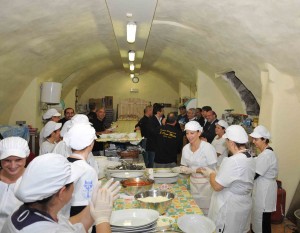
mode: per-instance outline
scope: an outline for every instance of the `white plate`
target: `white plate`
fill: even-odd
[[[190,214],[192,215],[185,215],[178,218],[177,223],[178,227],[184,232],[193,233],[205,232],[206,233],[211,233],[215,231],[216,227],[213,221],[207,217],[195,214]]]
[[[111,177],[118,178],[123,178],[127,179],[130,178],[134,178],[143,176],[144,173],[142,172],[115,172],[117,173],[113,173],[112,172]]]
[[[138,231],[143,230],[153,228],[155,229],[157,225],[156,221],[155,221],[153,222],[152,222],[148,224],[141,226],[129,226],[131,227],[125,226],[127,227],[121,226],[115,226],[111,225],[112,232],[113,231],[127,231],[140,230]]]
[[[122,210],[112,211],[111,219],[110,220],[110,224],[113,226],[134,227],[142,226],[154,222],[158,219],[159,215],[159,212],[154,210],[148,209],[126,209]]]
[[[154,173],[154,177],[159,178],[157,177],[163,178],[167,178],[174,177],[178,176],[178,173],[156,173],[158,172]]]
[[[156,169],[155,172],[158,173],[172,173],[172,170],[168,168],[162,169],[158,168],[160,169]]]

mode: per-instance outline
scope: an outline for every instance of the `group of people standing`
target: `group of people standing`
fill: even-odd
[[[1,164],[0,175],[0,232],[5,233],[28,232],[32,233],[45,232],[104,232],[111,232],[109,223],[114,201],[118,196],[120,188],[119,182],[113,182],[113,178],[103,185],[98,182],[98,177],[97,172],[94,167],[89,164],[89,157],[93,157],[91,152],[93,148],[96,135],[96,131],[91,125],[87,116],[81,114],[77,114],[69,120],[65,122],[62,129],[55,129],[63,133],[63,139],[58,143],[60,152],[58,153],[49,153],[41,154],[32,160],[25,169],[26,157],[28,157],[30,151],[26,140],[19,137],[9,137],[0,141],[0,160]],[[44,132],[49,132],[45,125]],[[51,109],[50,114],[55,112]]]
[[[278,168],[277,157],[269,145],[271,136],[266,127],[259,125],[249,136],[241,125],[229,125],[223,120],[218,120],[216,114],[210,106],[188,110],[183,106],[179,108],[181,114],[177,117],[171,112],[163,119],[163,108],[159,105],[153,105],[153,115],[151,106],[146,107],[144,116],[139,122],[136,129],[140,129],[142,134],[146,139],[145,146],[146,150],[145,161],[149,160],[154,161],[153,166],[158,168],[167,167],[172,167],[174,172],[190,174],[190,192],[203,213],[214,221],[217,227],[216,232],[229,233],[249,233],[251,222],[252,232],[257,233],[261,232],[266,233],[271,232],[271,213],[276,210],[277,187],[276,178],[278,174]],[[247,147],[251,139],[260,152],[256,158],[252,157]],[[182,150],[180,166],[176,166],[176,155]],[[182,145],[182,137],[186,137],[188,144]],[[149,161],[148,167],[153,164]],[[177,135],[181,140],[177,141]]]
[[[181,114],[177,117],[176,113],[170,113],[164,118],[164,107],[159,104],[145,107],[144,116],[136,126],[136,130],[141,130],[141,134],[146,139],[141,143],[145,150],[144,158],[146,167],[171,168],[176,172],[190,174],[190,191],[196,202],[206,215],[214,221],[217,227],[216,232],[229,233],[248,233],[252,222],[252,232],[257,233],[264,233],[271,232],[271,214],[276,208],[278,164],[276,156],[273,150],[269,145],[271,136],[268,130],[262,125],[257,126],[249,136],[242,126],[236,125],[229,126],[224,120],[217,120],[217,114],[208,106],[186,111],[185,107],[180,108]],[[107,129],[104,125],[105,109],[99,109],[89,118],[81,114],[73,115],[64,122],[59,123],[60,114],[55,110],[48,110],[43,117],[48,121],[41,132],[44,146],[40,155],[36,158],[25,169],[26,159],[30,153],[27,141],[18,137],[5,138],[0,143],[0,232],[6,233],[25,232],[85,232],[90,229],[94,232],[110,232],[109,218],[112,211],[113,201],[117,198],[120,187],[118,182],[109,181],[104,185],[98,184],[97,177],[97,169],[93,164],[93,155],[99,155],[100,148],[95,145],[95,139],[98,134],[107,133]],[[247,148],[249,137],[261,153],[255,158],[252,157]],[[52,141],[58,134],[63,138],[60,142]],[[177,155],[181,151],[182,156],[178,166]],[[52,151],[43,150],[51,147],[50,143],[55,145]],[[183,136],[188,140],[185,146],[183,143]]]

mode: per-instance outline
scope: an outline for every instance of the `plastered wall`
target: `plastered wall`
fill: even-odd
[[[279,163],[279,174],[278,179],[282,180],[283,186],[287,192],[287,208],[290,204],[293,196],[298,184],[300,177],[300,158],[299,154],[300,148],[299,138],[300,126],[297,122],[299,122],[300,110],[299,87],[299,77],[293,77],[280,72],[270,65],[266,63],[266,69],[261,73],[262,91],[261,110],[259,118],[259,123],[266,126],[270,131],[272,136],[271,145],[274,149],[278,157]]]
[[[146,100],[152,103],[159,102],[175,104],[179,97],[177,89],[176,90],[161,78],[150,74],[141,76],[139,83],[135,84],[133,83],[128,75],[125,76],[123,73],[117,73],[106,77],[96,82],[86,90],[81,90],[79,86],[79,92],[82,93],[78,101],[83,104],[88,102],[89,98],[101,98],[105,96],[113,96],[113,106],[115,111],[117,109],[117,105],[122,99],[129,98],[138,98]],[[139,90],[138,93],[131,93],[130,90],[131,88]]]
[[[22,95],[14,106],[11,115],[10,115],[8,124],[13,125],[15,125],[16,121],[23,120],[21,121],[26,121],[26,124],[31,125],[34,127],[39,127],[41,123],[40,112],[40,106],[39,102],[40,96],[40,82],[35,77],[27,87],[23,93],[23,95]]]

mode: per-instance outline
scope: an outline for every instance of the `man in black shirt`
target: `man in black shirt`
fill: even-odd
[[[182,131],[175,126],[176,122],[176,117],[174,113],[169,113],[167,116],[166,123],[158,128],[157,134],[157,144],[155,152],[154,167],[157,168],[171,168],[177,166],[177,154],[181,152],[183,140],[182,139],[183,136]]]
[[[149,118],[146,129],[147,137],[146,149],[146,153],[148,157],[148,164],[145,163],[147,168],[153,168],[155,155],[156,142],[157,138],[157,129],[161,126],[164,113],[164,106],[163,106],[159,104],[155,104],[153,107],[153,116]]]
[[[153,113],[153,107],[150,105],[148,105],[144,110],[144,115],[139,121],[136,125],[135,128],[135,130],[140,130],[141,132],[141,136],[145,138],[147,138],[147,134],[146,129],[147,123],[150,117],[152,117]]]
[[[104,124],[106,114],[105,109],[106,108],[99,108],[96,112],[97,118],[93,119],[90,120],[90,121],[96,132],[96,135],[104,134],[109,132],[106,128]],[[93,155],[98,156],[100,155],[100,152],[104,150],[104,143],[95,141],[94,146],[92,151]]]
[[[89,106],[90,111],[87,115],[90,121],[95,119],[97,118],[96,109],[96,104],[94,103],[90,103]]]

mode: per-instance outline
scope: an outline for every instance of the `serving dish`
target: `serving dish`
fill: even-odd
[[[164,214],[170,206],[175,196],[173,193],[165,191],[157,190],[148,190],[150,191],[146,191],[138,193],[134,196],[134,197],[138,202],[141,208],[149,209],[153,209],[159,212],[160,214]],[[151,201],[147,201],[145,200],[149,197],[153,197],[151,198],[152,200]]]
[[[148,209],[123,209],[125,210],[120,210],[112,211],[111,217],[110,220],[110,224],[111,226],[122,227],[138,227],[150,225],[156,221],[158,220],[159,214],[157,211]]]
[[[203,232],[208,233],[212,233],[215,231],[216,227],[213,221],[207,217],[196,214],[191,214],[189,215],[184,215],[178,218],[177,223],[178,227],[184,232],[195,233]]]
[[[154,183],[154,180],[145,178],[137,177],[139,178],[131,178],[124,180],[123,180],[120,182],[122,186],[125,193],[129,195],[134,195],[137,193],[147,191],[151,189]]]
[[[115,180],[120,180],[118,181],[125,179],[131,178],[142,177],[144,174],[144,172],[138,171],[132,172],[128,172],[124,171],[122,172],[118,172],[112,173],[109,175],[113,178],[115,178]]]

